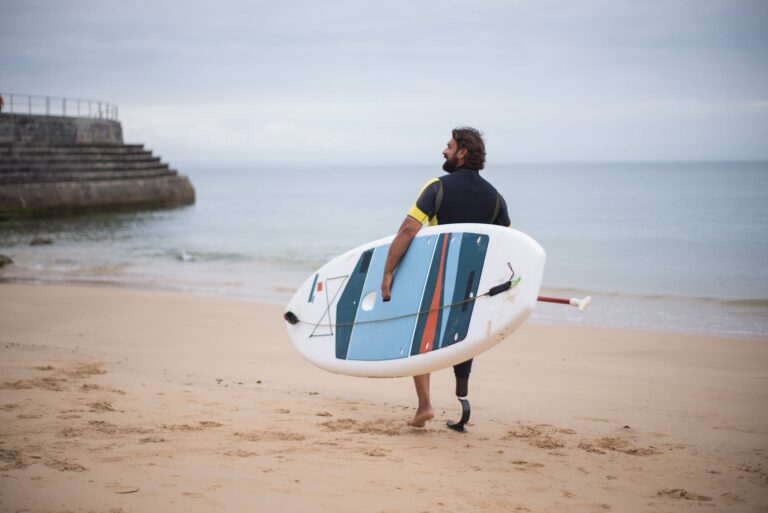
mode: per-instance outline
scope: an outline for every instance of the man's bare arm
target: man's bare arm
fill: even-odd
[[[406,216],[390,246],[385,265],[381,288],[382,297],[384,301],[389,301],[391,294],[391,289],[394,270],[398,265],[405,254],[411,242],[421,228],[421,224],[416,220],[410,216]]]

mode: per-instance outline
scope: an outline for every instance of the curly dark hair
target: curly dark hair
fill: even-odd
[[[458,127],[452,130],[452,137],[457,142],[458,148],[463,148],[467,150],[467,156],[465,159],[464,166],[475,171],[481,171],[484,167],[486,155],[484,140],[481,132],[474,128],[465,126],[466,127]]]

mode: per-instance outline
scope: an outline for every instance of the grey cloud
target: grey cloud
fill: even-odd
[[[757,0],[586,1],[450,2],[103,2],[78,0],[69,2],[5,1],[0,22],[1,67],[0,90],[93,97],[120,103],[127,133],[147,130],[175,152],[214,159],[218,154],[201,150],[203,139],[218,136],[241,142],[236,152],[248,156],[248,137],[268,137],[276,149],[262,148],[259,154],[278,159],[293,137],[298,158],[346,158],[333,142],[323,149],[323,141],[353,140],[362,149],[355,156],[419,161],[435,150],[412,143],[439,140],[450,125],[480,123],[490,139],[510,141],[493,154],[504,160],[719,158],[768,158],[768,150],[753,142],[768,136],[768,67],[768,4]],[[197,130],[198,139],[174,132],[199,121],[203,109],[214,129]],[[399,154],[360,140],[359,134],[403,148]],[[440,131],[439,136],[416,137],[408,131]],[[233,137],[235,127],[246,132],[243,137]]]

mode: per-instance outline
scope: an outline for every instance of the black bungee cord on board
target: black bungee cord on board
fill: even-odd
[[[486,296],[491,297],[506,291],[520,282],[522,278],[516,277],[516,273],[509,262],[508,264],[511,274],[510,278],[504,282],[491,288],[483,294],[466,298],[462,300],[433,309],[429,309],[386,318],[366,320],[367,321],[354,321],[345,323],[327,324],[318,324],[302,320],[291,311],[286,311],[283,316],[284,320],[290,324],[295,325],[299,323],[311,325],[318,327],[329,327],[333,328],[354,326],[354,325],[375,323],[396,320],[429,313],[465,304]]]

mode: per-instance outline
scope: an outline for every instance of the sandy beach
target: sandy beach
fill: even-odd
[[[1,284],[0,295],[0,511],[51,512],[285,511],[340,512],[585,512],[768,511],[768,341],[716,338],[669,333],[529,324],[476,361],[470,387],[472,418],[466,435],[447,430],[444,423],[460,415],[450,370],[433,374],[432,393],[437,417],[422,430],[405,425],[416,404],[411,379],[360,379],[330,374],[308,364],[292,347],[284,330],[280,307],[227,298],[119,288]]]

